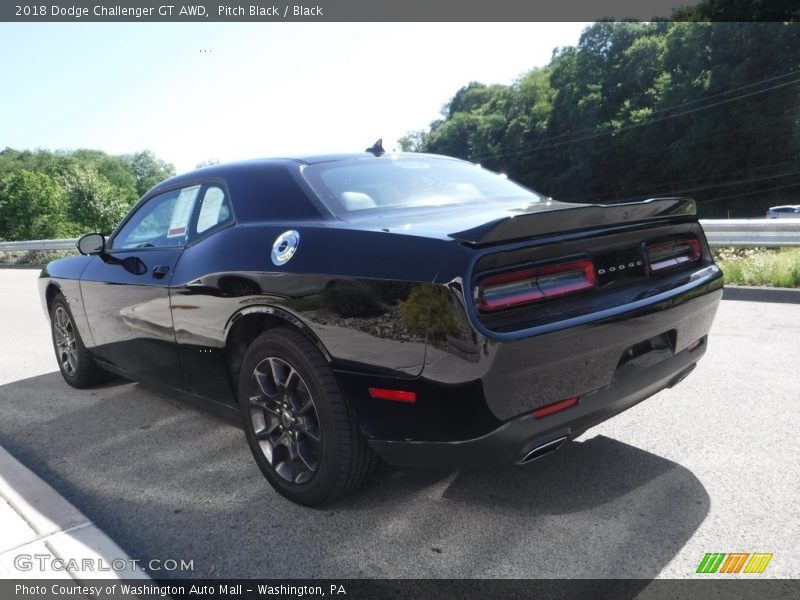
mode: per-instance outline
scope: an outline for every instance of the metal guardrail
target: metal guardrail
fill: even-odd
[[[711,247],[800,247],[800,219],[732,219],[728,220],[700,220]],[[21,251],[75,249],[76,239],[37,240],[10,242],[0,241],[0,251]]]
[[[52,250],[75,249],[78,238],[72,239],[40,240],[16,241],[12,242],[4,241],[0,241],[0,251],[24,251],[47,250]]]
[[[713,247],[768,247],[772,248],[785,247],[800,247],[800,219],[731,219],[729,220],[700,220],[709,243]]]

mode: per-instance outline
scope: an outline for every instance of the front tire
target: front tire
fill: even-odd
[[[248,443],[257,464],[268,481],[282,495],[298,504],[314,506],[330,502],[358,488],[375,466],[376,458],[359,428],[324,357],[308,339],[293,330],[278,328],[262,334],[249,347],[243,360],[239,384],[239,404]]]
[[[62,294],[58,293],[54,298],[50,308],[51,333],[54,349],[61,373],[64,379],[70,386],[80,389],[90,387],[102,378],[102,371],[84,345],[81,338],[66,300]]]

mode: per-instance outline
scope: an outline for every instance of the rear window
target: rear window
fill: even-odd
[[[380,158],[321,163],[304,167],[303,175],[317,194],[334,213],[347,216],[370,215],[377,211],[398,210],[449,205],[485,203],[513,199],[539,200],[542,196],[501,176],[473,164],[455,160],[408,157],[385,156]]]

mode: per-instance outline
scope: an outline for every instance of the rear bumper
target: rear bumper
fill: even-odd
[[[613,314],[595,314],[595,318],[564,329],[510,339],[491,339],[476,333],[471,340],[464,337],[456,347],[449,338],[446,346],[429,344],[422,376],[404,379],[343,372],[335,373],[372,447],[389,463],[408,466],[475,467],[517,462],[534,448],[561,438],[572,439],[590,427],[630,407],[678,381],[701,358],[722,293],[722,274],[716,269],[679,288],[647,298]],[[391,402],[370,397],[366,390],[371,387],[408,391],[417,395],[414,403]],[[537,419],[532,416],[535,410],[577,396],[578,405]]]
[[[619,370],[618,374],[608,386],[583,395],[575,406],[539,419],[527,414],[507,421],[489,433],[476,438],[459,441],[443,442],[370,440],[371,447],[388,463],[399,466],[448,468],[482,468],[520,462],[534,449],[559,440],[575,438],[589,428],[631,407],[658,392],[673,385],[685,377],[694,367],[706,348],[706,337],[702,343],[691,351],[686,349],[659,363],[645,367],[627,366]]]

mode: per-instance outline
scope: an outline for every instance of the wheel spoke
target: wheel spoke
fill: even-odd
[[[296,411],[298,415],[303,416],[307,414],[311,410],[314,408],[314,404],[310,397],[309,397],[308,401],[304,404]]]
[[[257,395],[250,397],[250,401],[251,405],[255,406],[277,417],[278,413],[277,409],[274,405],[274,403],[270,404],[268,401],[268,397],[264,397]]]
[[[285,390],[286,394],[290,396],[294,394],[301,380],[299,376],[295,370],[291,366],[289,372],[287,375],[285,385]]]
[[[317,432],[313,432],[306,427],[299,427],[298,425],[297,431],[301,434],[305,436],[316,443],[318,443],[322,440]]]
[[[270,439],[271,437],[279,426],[279,420],[274,418],[265,419],[265,424],[263,428],[254,432],[256,436],[259,440]]]
[[[309,471],[316,471],[318,465],[316,461],[311,458],[306,458],[304,450],[303,452],[303,447],[298,444],[297,449],[297,455]]]
[[[303,416],[310,410],[314,408],[314,406],[311,395],[305,383],[298,376],[298,380],[289,397],[290,402],[295,412],[299,416]]]
[[[54,343],[60,365],[66,375],[73,376],[77,371],[79,363],[78,356],[77,340],[72,325],[70,317],[66,310],[63,306],[57,306],[54,315],[52,323],[53,331]]]
[[[294,482],[295,478],[293,475],[292,469],[290,463],[287,461],[283,461],[274,466],[276,472],[284,479],[291,482]]]
[[[285,387],[287,378],[286,369],[283,365],[279,363],[277,359],[269,358],[269,363],[272,375],[272,378],[275,384],[276,390],[276,394],[281,395],[285,394]]]
[[[71,368],[69,362],[68,355],[67,351],[62,349],[59,356],[59,360],[65,371],[71,374]]]
[[[254,378],[261,393],[265,396],[271,398],[275,398],[278,394],[277,386],[270,380],[270,375],[262,372],[257,369],[254,373]]]

